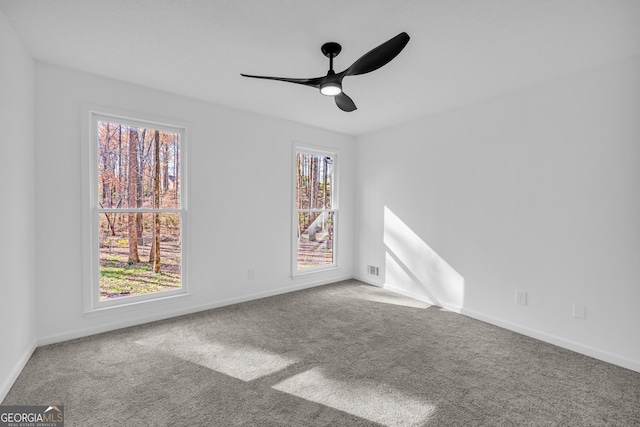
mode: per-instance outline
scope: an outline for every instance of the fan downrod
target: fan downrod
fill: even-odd
[[[341,45],[337,43],[333,42],[329,42],[322,45],[321,49],[323,54],[327,57],[331,59],[331,58],[335,58],[341,51]]]

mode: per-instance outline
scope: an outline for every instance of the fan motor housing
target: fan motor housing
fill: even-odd
[[[338,56],[338,55],[341,51],[341,45],[337,43],[333,42],[329,42],[324,44],[321,48],[322,52],[326,57],[330,58]]]

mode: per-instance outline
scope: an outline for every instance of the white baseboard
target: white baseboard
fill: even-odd
[[[355,279],[373,286],[379,287],[431,304],[424,296],[389,285],[382,284],[363,276],[355,275],[332,277],[332,279],[301,283],[242,296],[189,307],[188,308],[162,312],[121,322],[111,323],[101,326],[76,330],[64,333],[39,337],[37,341],[38,346],[55,343],[155,321],[198,312],[291,292],[323,285],[344,280]],[[467,309],[446,304],[439,304],[445,309],[515,332],[585,355],[635,371],[640,373],[640,361],[631,359],[601,350],[553,335]],[[4,397],[37,346],[34,342],[31,351],[23,358],[22,365],[14,369],[15,375],[3,383],[0,389],[0,397]]]
[[[460,314],[488,323],[552,344],[593,358],[638,372],[640,372],[640,361],[631,359],[576,342],[551,334],[543,332],[489,316],[467,309],[461,309]]]
[[[446,304],[436,304],[443,308],[511,331],[573,351],[584,355],[638,372],[640,372],[640,361],[634,360],[589,346],[585,345],[551,334],[506,321],[457,306]],[[357,279],[383,288],[396,293],[416,299],[420,301],[433,304],[423,296],[388,284],[382,285],[376,284],[358,277]]]
[[[369,284],[373,286],[379,287],[383,287],[383,285],[374,280],[370,278],[358,275],[354,275],[353,278],[359,281]]]
[[[29,360],[33,353],[37,347],[37,343],[35,338],[25,351],[22,356],[19,360],[17,364],[12,369],[9,376],[0,385],[0,404],[3,402],[10,390],[13,385]]]
[[[352,275],[345,276],[334,276],[329,279],[306,282],[241,296],[188,307],[179,309],[170,310],[166,310],[167,305],[163,305],[163,311],[136,317],[119,322],[110,322],[103,325],[86,328],[82,328],[62,333],[42,336],[38,337],[37,344],[39,346],[47,345],[79,338],[156,321],[199,312],[268,297],[323,285],[339,281],[351,279]]]
[[[435,305],[443,308],[452,312],[461,313],[462,307],[446,303],[440,301],[436,303],[433,302],[423,295],[409,291],[403,289],[389,284],[384,284],[382,287],[387,290],[409,297],[413,298],[431,305]]]

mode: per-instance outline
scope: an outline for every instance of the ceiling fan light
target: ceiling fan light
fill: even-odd
[[[341,93],[342,92],[341,85],[339,82],[326,82],[320,86],[320,91],[323,95],[330,96],[335,96]]]

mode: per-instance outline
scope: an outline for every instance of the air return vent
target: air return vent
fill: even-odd
[[[370,265],[367,265],[367,270],[369,275],[379,276],[379,267]]]

